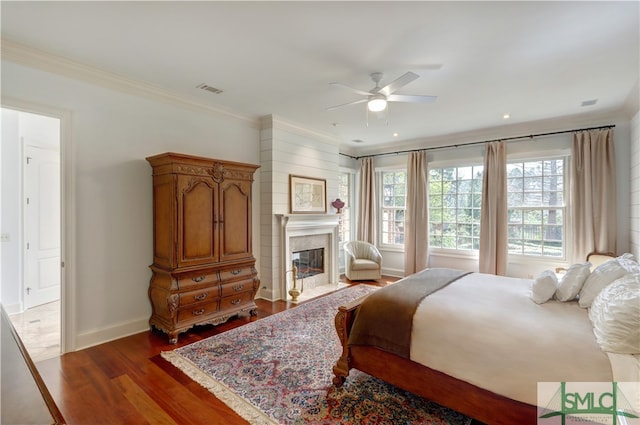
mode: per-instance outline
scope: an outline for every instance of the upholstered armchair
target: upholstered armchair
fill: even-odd
[[[345,275],[350,280],[373,280],[381,278],[381,269],[382,257],[376,246],[364,241],[351,241],[344,244],[345,262]]]

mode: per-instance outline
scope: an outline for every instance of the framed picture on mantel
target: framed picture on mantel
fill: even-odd
[[[293,175],[289,175],[289,182],[290,204],[290,211],[292,214],[299,213],[306,213],[311,214],[326,213],[327,209],[326,204],[326,180],[308,177]]]

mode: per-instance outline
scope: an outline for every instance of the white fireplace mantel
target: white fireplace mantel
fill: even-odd
[[[276,214],[280,225],[281,243],[280,242],[282,265],[281,263],[280,295],[282,299],[286,299],[291,280],[288,272],[292,267],[290,243],[290,238],[295,237],[327,234],[329,238],[328,252],[325,254],[328,261],[327,267],[328,279],[329,283],[333,283],[337,284],[339,280],[338,255],[338,235],[339,215],[335,214]]]

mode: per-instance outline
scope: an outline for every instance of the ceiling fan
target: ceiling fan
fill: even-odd
[[[388,102],[428,103],[433,102],[437,99],[437,96],[421,95],[408,95],[394,94],[394,92],[418,78],[420,76],[412,72],[408,72],[383,87],[379,86],[384,74],[380,72],[376,72],[369,75],[375,84],[375,87],[368,91],[357,89],[341,83],[335,82],[329,84],[346,88],[361,95],[366,96],[365,98],[344,104],[333,106],[326,109],[331,110],[343,107],[367,102],[368,111],[377,112],[385,110]]]

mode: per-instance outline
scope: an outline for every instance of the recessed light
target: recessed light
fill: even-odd
[[[510,118],[510,114],[509,113],[505,113],[504,115],[503,113],[503,119],[508,119]]]
[[[396,132],[394,132],[393,135],[393,137],[397,137],[400,135]]]

